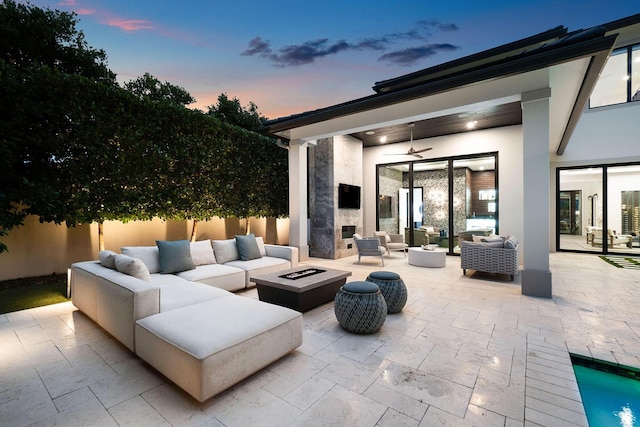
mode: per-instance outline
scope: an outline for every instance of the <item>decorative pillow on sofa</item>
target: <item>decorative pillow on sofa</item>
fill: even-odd
[[[116,269],[115,260],[115,256],[118,254],[114,252],[109,250],[102,250],[99,254],[99,260],[101,265],[107,268],[114,269]]]
[[[515,249],[517,246],[519,242],[517,238],[515,236],[511,236],[505,240],[504,243],[504,248],[511,249]]]
[[[158,247],[159,253],[160,273],[167,274],[185,271],[194,269],[195,266],[191,256],[191,249],[189,240],[165,241],[158,240],[156,243]]]
[[[116,254],[114,258],[115,258],[115,262],[116,270],[120,272],[137,278],[143,280],[151,282],[151,277],[149,271],[144,263],[139,259],[130,257],[126,255],[120,254]]]
[[[266,256],[266,248],[264,242],[263,237],[259,236],[256,236],[256,240],[261,256]]]
[[[212,244],[215,256],[217,263],[222,264],[232,261],[239,260],[240,258],[237,248],[235,239],[228,239],[226,240],[212,240]]]
[[[129,247],[121,247],[121,253],[134,258],[139,259],[144,263],[148,270],[150,274],[157,273],[160,271],[158,246],[131,246]]]
[[[238,252],[242,261],[246,261],[254,259],[258,259],[262,257],[260,250],[257,243],[255,235],[252,233],[248,235],[236,235],[235,239]]]
[[[191,242],[190,246],[191,257],[195,266],[202,265],[216,264],[216,260],[210,240],[202,240],[204,241]]]

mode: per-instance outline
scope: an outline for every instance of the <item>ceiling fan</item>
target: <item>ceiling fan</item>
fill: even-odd
[[[409,150],[405,153],[387,153],[384,155],[410,155],[414,156],[418,158],[422,158],[424,157],[418,153],[421,153],[432,149],[431,147],[418,150],[415,150],[413,146],[413,127],[415,127],[415,123],[412,122],[412,123],[407,124],[410,129],[410,146]]]

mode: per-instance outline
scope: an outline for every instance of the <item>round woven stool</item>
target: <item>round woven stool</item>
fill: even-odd
[[[402,279],[397,273],[386,271],[377,271],[369,274],[365,281],[377,284],[387,304],[387,313],[397,313],[401,311],[405,305],[407,300],[407,289]]]
[[[381,327],[386,319],[387,307],[385,300],[376,284],[364,281],[355,281],[347,283],[341,287],[336,295],[335,300],[334,309],[336,317],[341,327],[350,332],[358,334],[371,334],[377,332]]]

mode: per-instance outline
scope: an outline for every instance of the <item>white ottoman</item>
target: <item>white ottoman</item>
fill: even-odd
[[[135,347],[138,355],[188,393],[201,402],[219,393],[282,357],[302,344],[303,321],[301,313],[287,308],[262,302],[246,297],[232,295],[156,314],[137,321],[135,329]]]
[[[410,247],[408,250],[408,264],[421,267],[446,267],[446,252],[441,250],[435,250],[431,251],[422,249],[419,247]]]

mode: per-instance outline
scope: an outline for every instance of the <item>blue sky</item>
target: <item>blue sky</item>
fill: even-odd
[[[198,100],[192,107],[204,109],[215,103],[220,92],[239,99],[244,106],[253,100],[263,115],[270,119],[324,107],[372,94],[371,86],[376,82],[422,69],[532,35],[560,25],[576,30],[612,21],[640,12],[640,0],[560,1],[548,0],[435,2],[431,1],[351,0],[298,1],[196,0],[176,1],[152,0],[71,0],[45,1],[33,0],[33,5],[78,13],[82,29],[90,46],[106,50],[109,66],[123,83],[149,72],[160,80],[184,87]]]

